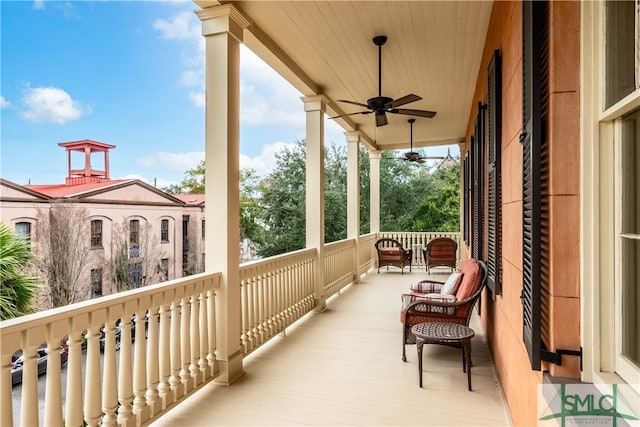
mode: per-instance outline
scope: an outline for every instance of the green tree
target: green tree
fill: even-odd
[[[263,228],[259,222],[261,208],[257,202],[258,194],[260,185],[259,178],[254,170],[250,169],[240,169],[240,239],[248,238],[258,245],[264,238]],[[189,169],[185,172],[185,178],[179,183],[161,189],[171,194],[205,194],[205,163],[203,159],[195,168]]]
[[[410,229],[412,231],[458,232],[460,228],[460,170],[458,162],[451,162],[440,167],[430,176],[432,189],[415,211],[415,220]]]
[[[0,320],[5,320],[27,314],[34,311],[38,288],[38,279],[28,273],[33,257],[28,241],[15,235],[5,223],[0,222]]]
[[[171,194],[205,194],[205,163],[203,159],[196,167],[189,169],[185,172],[185,178],[178,184],[171,185],[161,189],[164,191]]]

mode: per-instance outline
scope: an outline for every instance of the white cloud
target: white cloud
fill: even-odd
[[[153,28],[159,31],[165,39],[176,39],[181,40],[188,39],[192,39],[196,37],[201,37],[201,28],[197,19],[192,12],[186,11],[177,14],[168,20],[160,19],[154,21]]]
[[[136,174],[129,174],[115,179],[129,180],[130,179],[137,179],[157,188],[164,188],[173,185],[177,184],[178,182],[173,181],[160,178],[148,179],[140,175]]]
[[[189,93],[189,97],[196,106],[203,108],[205,107],[205,99],[206,99],[204,91],[196,92],[191,92]]]
[[[2,96],[0,96],[0,109],[2,109],[11,107],[11,103],[8,101]]]
[[[243,169],[254,169],[259,176],[264,176],[270,173],[276,166],[276,154],[286,148],[293,148],[296,144],[280,142],[277,142],[263,146],[262,151],[259,155],[253,158],[242,154],[240,156],[240,167]]]
[[[93,108],[84,105],[80,102],[72,99],[70,95],[65,91],[59,88],[51,87],[41,87],[37,88],[27,88],[21,101],[25,108],[20,112],[20,116],[27,121],[39,123],[52,123],[63,124],[69,121],[77,120],[83,116],[91,114]]]
[[[44,10],[45,8],[44,0],[37,0],[33,2],[32,8],[35,10]]]
[[[197,166],[200,161],[204,160],[204,152],[191,152],[179,153],[157,152],[141,158],[137,159],[136,164],[143,167],[152,168],[160,168],[171,171],[184,172]]]

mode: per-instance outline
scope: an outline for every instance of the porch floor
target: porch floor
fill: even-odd
[[[501,389],[497,383],[492,361],[484,341],[484,334],[475,308],[470,326],[477,332],[472,342],[472,392],[467,391],[466,375],[462,371],[461,350],[444,346],[430,345],[424,346],[423,389],[419,389],[416,345],[407,345],[407,363],[401,361],[402,330],[399,318],[400,294],[408,290],[410,284],[428,277],[423,269],[414,268],[412,273],[401,275],[399,269],[392,267],[377,274],[375,270],[364,276],[361,283],[348,287],[328,302],[326,312],[310,314],[286,331],[286,335],[277,337],[244,359],[245,374],[229,387],[212,381],[150,425],[155,426],[303,426],[500,426],[511,425]],[[432,276],[437,279],[447,278],[448,268]]]

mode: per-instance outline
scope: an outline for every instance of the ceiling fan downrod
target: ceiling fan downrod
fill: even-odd
[[[387,36],[381,35],[382,36],[377,36],[373,38],[373,43],[378,46],[379,53],[378,58],[379,74],[378,72],[379,78],[379,93],[378,97],[382,97],[382,90],[381,86],[382,82],[382,64],[381,53],[382,45],[384,45],[385,44],[387,40]]]

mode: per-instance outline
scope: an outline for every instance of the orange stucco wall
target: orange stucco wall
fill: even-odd
[[[537,387],[542,381],[542,371],[532,371],[522,337],[522,307],[520,299],[523,279],[522,266],[522,148],[519,141],[522,125],[522,2],[499,1],[494,3],[467,131],[467,151],[474,128],[478,101],[487,102],[487,68],[494,50],[501,49],[502,59],[502,291],[494,300],[488,293],[482,296],[482,320],[501,384],[504,391],[514,425],[535,425],[537,421]],[[555,1],[550,3],[550,156],[551,178],[549,195],[551,215],[549,252],[550,268],[550,332],[553,348],[576,349],[580,348],[579,311],[579,196],[580,180],[579,161],[580,3]],[[543,362],[543,370],[554,376],[579,378],[579,358],[563,356],[562,367]]]

